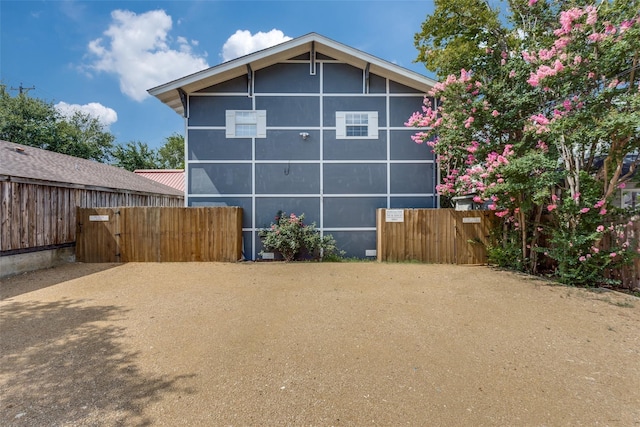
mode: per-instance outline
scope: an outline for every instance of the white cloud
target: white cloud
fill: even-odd
[[[198,43],[193,41],[189,42],[185,37],[177,37],[175,41],[169,35],[172,25],[172,18],[162,10],[150,11],[139,15],[125,10],[116,10],[111,13],[112,23],[104,33],[104,37],[91,41],[88,46],[89,53],[96,58],[89,67],[94,70],[114,74],[118,77],[121,91],[126,95],[137,101],[142,101],[149,96],[146,89],[148,89],[209,67],[205,59],[206,55],[198,55],[193,53],[191,48]]]
[[[70,104],[63,102],[58,102],[55,106],[56,110],[65,117],[72,117],[77,112],[90,115],[92,117],[97,118],[102,125],[108,128],[112,124],[116,122],[118,118],[116,111],[99,103],[94,102],[82,105],[76,104]]]
[[[253,35],[247,30],[238,30],[233,35],[228,38],[223,47],[221,56],[223,61],[225,62],[250,53],[279,44],[286,41],[291,40],[291,37],[285,36],[283,32],[277,29],[273,29],[267,33],[259,32]]]

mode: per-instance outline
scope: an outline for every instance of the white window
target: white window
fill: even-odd
[[[226,110],[226,138],[266,138],[266,110]]]
[[[336,114],[336,139],[378,139],[378,112],[344,112],[338,111]]]
[[[622,199],[621,208],[635,208],[640,207],[640,189],[634,189],[630,190],[622,190]]]

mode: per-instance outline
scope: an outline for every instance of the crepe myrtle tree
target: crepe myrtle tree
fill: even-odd
[[[615,1],[592,4],[530,0],[526,3],[511,1],[510,30],[492,31],[503,36],[486,45],[481,60],[476,53],[471,64],[483,64],[481,68],[450,75],[434,87],[421,111],[414,113],[405,125],[420,128],[413,138],[415,142],[429,144],[437,156],[443,178],[436,190],[442,195],[476,194],[475,202],[486,202],[503,221],[497,237],[500,244],[490,249],[490,256],[510,267],[536,272],[543,256],[553,264],[560,279],[580,284],[593,284],[601,278],[602,268],[628,261],[637,249],[637,243],[615,237],[623,235],[612,223],[612,200],[616,190],[627,185],[638,165],[638,156],[623,173],[623,159],[640,150],[640,14],[633,2]],[[607,258],[600,252],[600,243],[608,231],[612,236]]]

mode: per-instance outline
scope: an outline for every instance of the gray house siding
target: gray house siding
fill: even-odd
[[[313,75],[308,53],[252,72],[250,76],[241,76],[187,95],[187,162],[188,192],[186,202],[189,206],[233,205],[243,207],[244,254],[247,259],[257,259],[263,247],[257,234],[259,229],[268,227],[279,210],[305,215],[307,222],[314,222],[322,232],[332,234],[348,256],[365,257],[367,251],[376,249],[375,213],[377,208],[438,207],[434,187],[437,180],[434,158],[428,146],[415,144],[411,139],[412,131],[403,127],[407,118],[422,107],[424,93],[381,76],[318,54]],[[337,139],[336,134],[336,115],[337,111],[378,112],[378,137],[374,139]],[[266,110],[266,138],[225,138],[225,114],[226,110]],[[308,134],[305,140],[300,133]]]

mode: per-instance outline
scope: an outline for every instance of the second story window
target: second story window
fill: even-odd
[[[226,110],[226,138],[266,138],[266,110]]]
[[[336,112],[336,139],[378,139],[378,112],[340,112]]]

